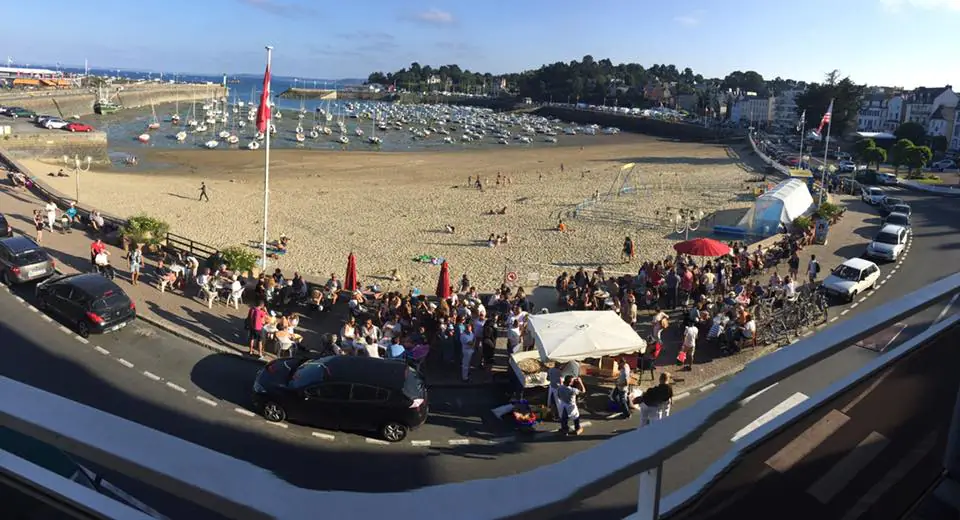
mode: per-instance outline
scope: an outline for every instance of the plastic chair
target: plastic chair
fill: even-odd
[[[242,299],[242,295],[245,288],[242,288],[237,291],[232,291],[227,300],[227,305],[233,305],[235,309],[239,309],[239,305]]]
[[[290,338],[277,337],[276,340],[278,347],[278,357],[292,357],[296,345]]]

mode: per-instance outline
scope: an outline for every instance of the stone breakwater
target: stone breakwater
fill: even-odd
[[[90,155],[97,163],[108,164],[108,141],[106,132],[75,133],[37,129],[37,131],[19,132],[3,137],[2,145],[8,153],[20,159],[29,159],[34,158],[59,160],[63,155],[85,157]]]
[[[139,85],[125,86],[124,90],[115,95],[111,99],[120,103],[126,108],[135,108],[178,101],[185,102],[205,100],[214,97],[223,97],[227,95],[227,88],[215,85]],[[6,105],[22,107],[43,114],[59,115],[66,118],[93,114],[93,106],[97,97],[96,90],[69,89],[61,91],[30,93],[25,93],[21,96],[4,96],[1,102]]]

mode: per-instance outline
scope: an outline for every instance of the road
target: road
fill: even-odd
[[[433,408],[439,411],[424,428],[411,434],[410,440],[400,445],[384,445],[359,433],[327,432],[294,425],[279,426],[267,423],[249,411],[248,387],[258,366],[232,356],[212,353],[139,322],[116,334],[83,341],[29,306],[30,289],[0,292],[0,321],[12,363],[4,364],[1,374],[264,467],[297,485],[314,488],[383,491],[413,488],[425,485],[507,475],[557,461],[631,427],[630,422],[596,421],[581,438],[569,439],[546,434],[519,443],[496,425],[484,423],[485,411],[499,402],[499,397],[476,390],[437,390],[432,393]],[[950,199],[904,193],[904,198],[915,207],[915,239],[905,263],[882,266],[885,284],[864,300],[832,311],[840,321],[952,273],[960,258],[954,237],[960,211]],[[786,379],[711,428],[695,445],[665,463],[664,493],[684,485],[730,448],[730,438],[758,417],[798,392],[809,396],[875,357],[878,352],[853,347],[810,369]],[[636,482],[628,481],[572,510],[569,517],[623,517],[635,506]],[[167,498],[155,494],[108,472],[108,478],[163,513]],[[918,333],[937,317],[941,309],[932,309],[907,321],[898,342]],[[698,392],[676,402],[675,414],[698,400],[705,392]],[[873,234],[875,225],[861,232],[865,239]],[[860,248],[851,248],[851,255],[859,254]]]

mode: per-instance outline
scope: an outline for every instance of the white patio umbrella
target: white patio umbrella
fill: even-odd
[[[646,349],[646,342],[614,311],[570,311],[557,313],[529,316],[529,326],[542,361],[550,361],[563,362],[638,352]]]

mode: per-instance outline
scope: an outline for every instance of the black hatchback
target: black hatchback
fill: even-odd
[[[287,420],[328,429],[377,431],[386,441],[401,442],[411,430],[425,423],[428,413],[427,390],[418,372],[401,361],[364,357],[332,356],[315,359],[282,359],[271,362],[258,372],[253,385],[253,404],[268,421],[277,422]]]
[[[48,311],[74,327],[78,334],[83,337],[88,337],[90,333],[103,333],[112,332],[124,327],[136,318],[136,308],[134,303],[118,285],[99,274],[89,273],[60,276],[47,279],[37,285],[36,292],[39,307]]]

